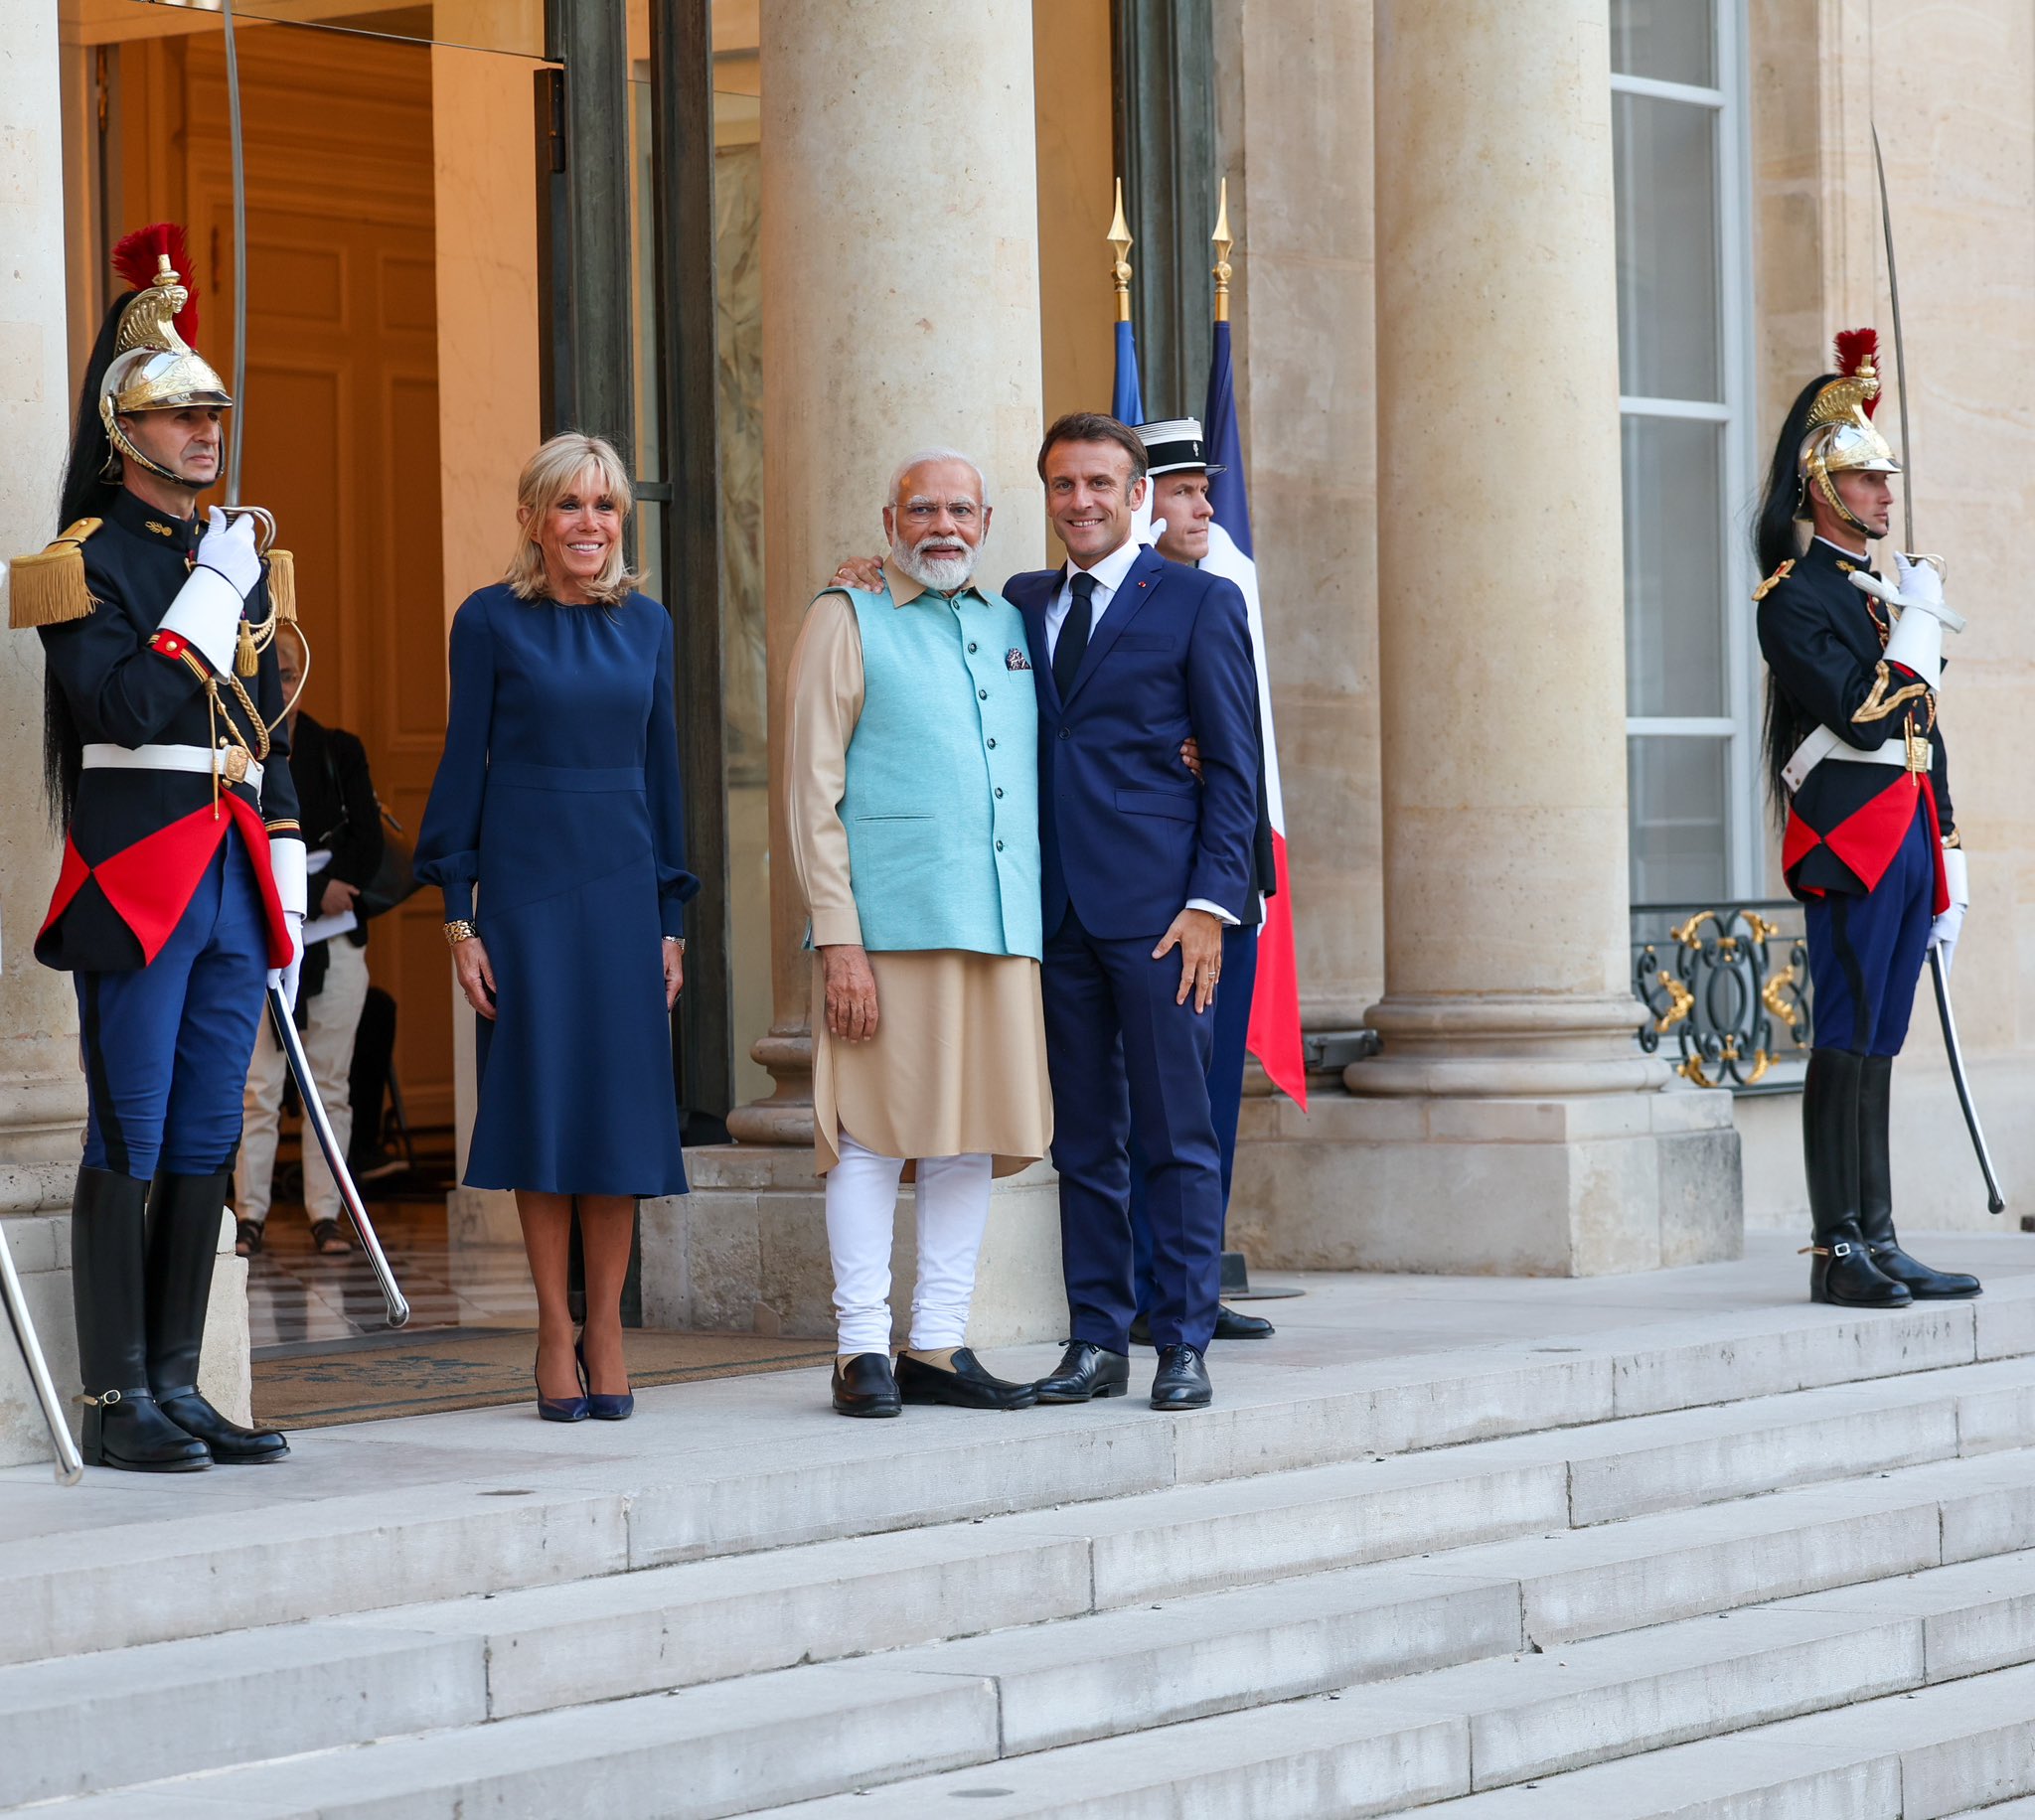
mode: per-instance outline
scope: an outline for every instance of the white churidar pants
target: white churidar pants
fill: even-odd
[[[370,982],[365,952],[339,936],[328,943],[329,959],[322,990],[309,998],[301,1041],[337,1142],[344,1153],[351,1137],[350,1071],[356,1035]],[[243,1129],[235,1182],[236,1218],[263,1224],[270,1206],[281,1103],[287,1066],[267,1014],[263,1013],[243,1095]],[[340,1193],[308,1124],[304,1127],[303,1163],[305,1201],[310,1221],[342,1218]]]
[[[844,1130],[840,1134],[840,1160],[826,1176],[826,1216],[834,1276],[840,1354],[889,1353],[891,1331],[890,1265],[895,1208],[904,1159],[871,1152]],[[990,1206],[993,1160],[987,1152],[917,1160],[917,1267],[909,1339],[911,1349],[927,1351],[964,1346],[977,1263]]]

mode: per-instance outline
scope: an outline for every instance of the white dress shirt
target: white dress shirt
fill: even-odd
[[[1133,536],[1086,571],[1096,584],[1091,600],[1091,640],[1109,605],[1144,547]],[[1048,662],[1055,655],[1060,632],[1073,604],[1072,579],[1077,570],[1071,561],[1064,566],[1062,583],[1046,610],[1045,623]]]
[[[1096,583],[1091,599],[1090,639],[1144,547],[1134,536],[1085,571]],[[1048,665],[1055,655],[1059,636],[1073,605],[1073,577],[1078,571],[1071,560],[1064,566],[1062,583],[1045,611],[1045,631]],[[1225,925],[1236,925],[1240,919],[1209,899],[1189,898],[1185,908],[1207,912]]]

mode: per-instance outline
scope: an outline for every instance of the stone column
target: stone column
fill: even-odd
[[[732,1145],[689,1151],[691,1196],[643,1203],[645,1321],[807,1335],[833,1332],[824,1215],[813,1169],[806,919],[785,853],[782,702],[786,668],[808,604],[844,554],[880,548],[882,495],[894,462],[920,446],[959,446],[985,465],[994,517],[983,571],[990,584],[1040,562],[1044,512],[1035,469],[1041,390],[1031,9],[1023,0],[764,0],[760,16],[764,590],[770,702],[772,1025],[753,1051],[775,1079],[774,1095],[731,1116]],[[1042,1166],[1001,1182],[979,1271],[970,1339],[979,1346],[1054,1338],[1064,1324],[1054,1182]],[[907,1303],[913,1275],[909,1202],[899,1216],[892,1298]]]
[[[41,784],[43,666],[39,642],[31,632],[0,631],[0,1233],[21,1271],[53,1371],[67,1393],[75,1375],[68,1289],[68,1204],[78,1161],[84,1091],[77,1060],[77,1014],[70,980],[37,964],[31,949],[58,870],[58,843],[47,820]],[[60,77],[57,11],[28,0],[6,0],[0,17],[0,140],[10,177],[0,189],[0,241],[11,253],[0,269],[0,562],[41,548],[55,533],[69,411]],[[0,1338],[0,1465],[45,1455],[48,1446],[10,1340]],[[0,580],[0,628],[4,628],[5,586]]]
[[[1418,1141],[1402,1162],[1397,1262],[1414,1268],[1577,1272],[1644,1268],[1735,1251],[1739,1218],[1736,1143],[1722,1097],[1662,1095],[1666,1064],[1637,1052],[1630,971],[1615,241],[1607,18],[1601,0],[1377,0],[1374,16],[1381,721],[1386,993],[1365,1017],[1383,1036],[1384,1055],[1347,1069],[1351,1093],[1404,1100]]]
[[[1041,393],[1031,19],[1023,0],[983,0],[959,9],[940,0],[764,0],[761,17],[765,583],[771,723],[770,849],[784,852],[781,699],[786,670],[806,607],[844,552],[878,549],[883,487],[891,464],[914,448],[943,443],[968,450],[987,466],[995,519],[984,566],[990,581],[1036,564],[1043,542],[1043,507],[1034,468]],[[771,866],[774,1021],[753,1052],[777,1083],[771,1099],[734,1112],[729,1129],[741,1142],[810,1143],[809,957],[803,949],[805,917],[789,865]]]

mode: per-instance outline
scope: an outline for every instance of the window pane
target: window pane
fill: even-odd
[[[1611,0],[1611,60],[1614,73],[1710,87],[1715,83],[1713,56],[1714,28],[1712,0]]]
[[[1727,714],[1722,563],[1726,519],[1721,500],[1721,441],[1724,425],[1707,421],[1627,415],[1622,426],[1628,713],[1646,716]]]
[[[1715,738],[1649,736],[1629,739],[1632,896],[1635,903],[1685,903],[1720,898],[1727,889],[1726,829],[1727,741]]]
[[[1613,94],[1621,387],[1626,394],[1721,402],[1721,374],[1715,139],[1717,115],[1707,107],[1629,94]]]

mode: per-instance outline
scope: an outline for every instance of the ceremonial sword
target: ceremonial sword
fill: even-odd
[[[1889,282],[1890,304],[1898,379],[1897,391],[1904,472],[1902,494],[1905,544],[1911,553],[1917,548],[1913,526],[1913,454],[1908,411],[1907,368],[1888,187],[1876,121],[1871,126]],[[1969,1086],[1949,990],[1949,978],[1940,946],[1932,944],[1927,952],[1951,1073],[1988,1192],[1989,1212],[2002,1214],[2005,1204]]]
[[[0,1233],[0,1296],[53,1442],[58,1482],[67,1486],[77,1484],[82,1476],[82,1463],[71,1434],[64,1409],[57,1395],[4,1235]]]
[[[391,1328],[401,1328],[409,1321],[411,1310],[394,1278],[330,1124],[281,986],[271,983],[267,988],[267,1005],[279,1045],[297,1087],[305,1121],[312,1130],[384,1295]]]

